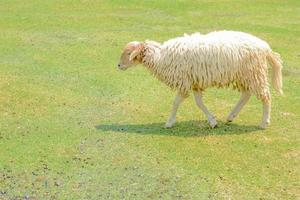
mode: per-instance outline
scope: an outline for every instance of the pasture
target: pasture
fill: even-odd
[[[160,1],[116,0],[107,1],[73,0],[0,0],[0,199],[300,199],[300,141],[300,0],[228,1],[180,1],[164,0]],[[191,95],[179,108],[176,125],[171,129],[163,128],[170,112],[175,93],[157,80],[141,65],[123,72],[117,69],[119,57],[125,44],[130,41],[151,39],[161,42],[171,38],[194,32],[208,33],[215,30],[236,30],[251,33],[267,41],[273,50],[281,54],[283,61],[283,96],[277,95],[272,87],[272,102],[271,123],[265,131],[258,128],[262,113],[261,102],[252,96],[249,102],[232,124],[225,124],[226,117],[239,98],[239,93],[230,89],[208,89],[204,94],[204,102],[217,118],[220,127],[213,129],[209,128],[206,117],[196,106]]]

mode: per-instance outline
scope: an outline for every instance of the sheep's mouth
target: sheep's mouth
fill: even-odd
[[[125,66],[121,66],[123,65],[118,64],[118,69],[123,71],[127,69],[127,67]]]

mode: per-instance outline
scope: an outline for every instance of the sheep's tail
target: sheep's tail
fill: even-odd
[[[271,65],[273,70],[272,75],[272,82],[273,86],[278,93],[282,95],[283,94],[282,85],[282,71],[281,73],[282,65],[282,61],[279,54],[275,52],[271,52],[267,55],[267,59]]]

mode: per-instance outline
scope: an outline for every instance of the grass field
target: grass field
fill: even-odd
[[[0,0],[0,199],[279,199],[300,199],[300,115],[300,0],[267,0],[181,1],[164,0],[160,1],[117,0],[105,1],[74,0]],[[122,73],[116,66],[123,47],[128,41],[150,39],[161,41],[187,33],[198,32],[204,33],[222,29],[249,32],[269,42],[272,48],[281,54],[284,61],[284,96],[273,95],[271,125],[265,130],[258,129],[262,111],[260,102],[253,96],[232,125],[225,125],[226,116],[239,98],[238,92],[225,89],[210,89],[205,92],[205,103],[218,119],[220,126],[216,129],[210,129],[203,114],[199,111],[191,97],[186,100],[180,108],[176,127],[164,130],[163,126],[168,117],[175,93],[154,78],[141,66]]]

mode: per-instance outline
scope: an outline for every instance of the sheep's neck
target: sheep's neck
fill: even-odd
[[[171,88],[176,89],[180,91],[182,95],[187,95],[188,91],[183,82],[177,81],[177,82],[172,80],[177,79],[176,74],[176,68],[174,69],[173,67],[162,62],[161,51],[161,47],[157,45],[147,44],[146,43],[145,47],[142,52],[142,62],[154,76]]]
[[[146,44],[144,49],[142,53],[143,54],[142,57],[143,57],[142,62],[151,73],[160,80],[162,81],[164,80],[163,73],[160,71],[163,70],[159,67],[160,51],[160,47],[155,45],[150,44]]]

